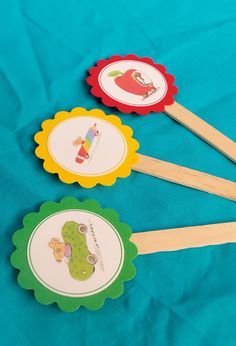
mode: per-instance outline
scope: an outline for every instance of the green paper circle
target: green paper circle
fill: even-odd
[[[58,306],[62,311],[71,312],[77,310],[79,307],[84,306],[89,309],[94,310],[101,308],[106,298],[118,298],[123,292],[123,283],[132,279],[135,275],[136,271],[132,261],[137,255],[137,248],[130,240],[132,233],[131,228],[127,225],[119,221],[119,216],[113,209],[102,209],[100,205],[94,200],[86,200],[82,202],[72,197],[66,197],[58,203],[54,202],[46,202],[41,205],[39,212],[30,213],[25,216],[23,220],[23,228],[15,232],[12,239],[16,249],[12,254],[10,260],[12,265],[20,271],[17,279],[20,286],[26,289],[33,289],[35,297],[38,302],[48,305],[56,302]],[[71,209],[91,212],[101,217],[111,224],[120,236],[123,245],[124,253],[124,258],[122,267],[118,275],[115,279],[109,286],[97,293],[83,297],[72,297],[59,294],[46,287],[38,281],[32,271],[28,261],[27,251],[28,245],[31,235],[37,226],[44,220],[53,214]]]

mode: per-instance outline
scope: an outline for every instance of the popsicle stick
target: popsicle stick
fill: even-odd
[[[230,222],[226,223],[223,223],[189,227],[170,229],[155,231],[143,232],[137,233],[133,233],[131,237],[131,241],[135,243],[138,249],[138,254],[148,254],[157,252],[168,251],[172,251],[184,249],[188,248],[201,247],[211,245],[216,245],[228,243],[232,243],[236,242],[236,222]]]
[[[159,178],[165,180],[196,189],[200,190],[226,198],[232,200],[236,201],[236,183],[231,181],[198,171],[157,159],[143,155],[139,154],[139,162],[135,164],[132,168],[133,170],[151,175]]]
[[[223,134],[207,123],[181,105],[175,102],[169,106],[165,106],[165,112],[172,118],[193,132],[202,139],[219,151],[233,161],[236,162],[236,143]]]

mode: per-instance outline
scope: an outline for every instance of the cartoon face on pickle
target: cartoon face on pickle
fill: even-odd
[[[125,72],[117,71],[119,70],[112,71],[107,75],[110,77],[115,77],[114,81],[116,85],[127,92],[134,94],[134,95],[143,96],[143,100],[155,92],[158,88],[155,87],[150,79],[141,72],[137,70],[133,69],[130,69]]]
[[[88,248],[86,240],[86,234],[88,230],[87,226],[83,224],[79,224],[73,221],[68,221],[63,225],[62,229],[62,233],[63,241],[61,241],[57,238],[52,238],[49,243],[49,247],[53,249],[53,253],[54,257],[57,262],[62,262],[63,257],[68,260],[68,265],[69,271],[72,277],[77,280],[81,281],[89,279],[92,275],[95,270],[95,266],[97,259],[95,255],[91,254]]]

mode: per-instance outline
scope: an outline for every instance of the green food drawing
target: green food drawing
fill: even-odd
[[[63,225],[62,230],[62,235],[64,242],[62,242],[57,238],[52,238],[49,245],[53,250],[53,254],[57,262],[61,262],[64,257],[68,259],[68,265],[70,273],[73,278],[77,280],[82,281],[89,279],[92,275],[95,270],[95,263],[98,261],[95,255],[91,254],[88,248],[86,238],[86,234],[88,230],[87,226],[73,221],[68,221]]]
[[[26,289],[33,289],[35,298],[38,302],[48,305],[55,302],[61,310],[68,312],[72,312],[83,306],[89,309],[94,310],[101,308],[107,298],[112,299],[119,297],[123,293],[124,287],[124,283],[132,279],[136,272],[133,263],[134,258],[137,256],[137,249],[130,239],[132,232],[129,226],[119,221],[119,216],[113,209],[104,209],[94,200],[90,200],[80,201],[73,197],[66,197],[58,202],[47,201],[41,205],[39,211],[29,213],[24,218],[24,225],[22,229],[16,231],[13,236],[13,242],[16,248],[11,256],[11,264],[19,270],[18,277],[18,282],[20,286]],[[104,289],[91,295],[81,296],[66,296],[61,293],[55,292],[41,283],[30,265],[27,253],[31,237],[37,231],[37,227],[48,218],[72,210],[84,211],[102,219],[109,223],[121,239],[124,253],[124,259],[121,270],[115,280],[107,285]],[[61,237],[57,238],[52,238],[48,245],[50,246],[52,260],[59,261],[58,265],[66,265],[70,276],[76,276],[75,280],[81,280],[81,276],[86,280],[92,279],[94,274],[98,271],[102,262],[102,255],[96,245],[96,240],[93,245],[94,251],[98,260],[99,268],[95,263],[87,265],[88,261],[84,261],[96,258],[90,252],[90,242],[85,242],[88,240],[87,227],[71,220],[69,220],[61,226]],[[88,230],[91,242],[93,238],[93,227],[88,219],[89,226]],[[69,265],[71,258],[77,264],[78,271]],[[74,245],[81,247],[81,251],[75,256]],[[81,268],[85,268],[86,274],[80,275]],[[83,261],[79,261],[81,255]],[[85,283],[87,281],[77,281]],[[79,271],[79,278],[77,276]],[[67,263],[61,263],[62,261]],[[63,274],[61,279],[63,280]]]

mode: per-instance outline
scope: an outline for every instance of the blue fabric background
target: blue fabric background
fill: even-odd
[[[79,198],[95,198],[105,207],[115,208],[120,214],[121,220],[131,225],[134,231],[140,231],[236,220],[236,203],[208,194],[159,180],[142,174],[134,173],[127,179],[120,179],[113,187],[80,188],[76,184],[66,185],[42,169],[42,163],[34,155],[35,144],[33,138],[43,120],[60,110],[69,110],[76,106],[83,106],[89,109],[99,107],[106,111],[121,116],[123,122],[133,128],[135,136],[142,144],[139,152],[226,178],[235,181],[236,169],[233,163],[164,114],[153,114],[146,117],[123,115],[102,105],[91,95],[85,81],[87,69],[98,60],[116,54],[134,53],[140,56],[149,56],[167,66],[169,72],[176,76],[176,84],[180,89],[175,99],[236,141],[236,83],[235,61],[236,57],[236,5],[234,0],[165,1],[161,0],[138,1],[132,0],[48,1],[11,0],[0,3],[0,140],[1,144],[0,163],[1,205],[0,317],[2,330],[1,341],[4,345],[153,345],[170,346],[197,345],[236,346],[236,244],[141,256],[136,259],[137,277],[125,286],[125,293],[120,299],[107,301],[103,309],[93,312],[83,309],[71,314],[63,313],[54,306],[42,306],[35,301],[31,292],[19,288],[16,282],[17,272],[9,265],[9,256],[13,249],[11,234],[22,226],[21,220],[24,214],[37,208],[44,200],[59,200],[68,194]]]

